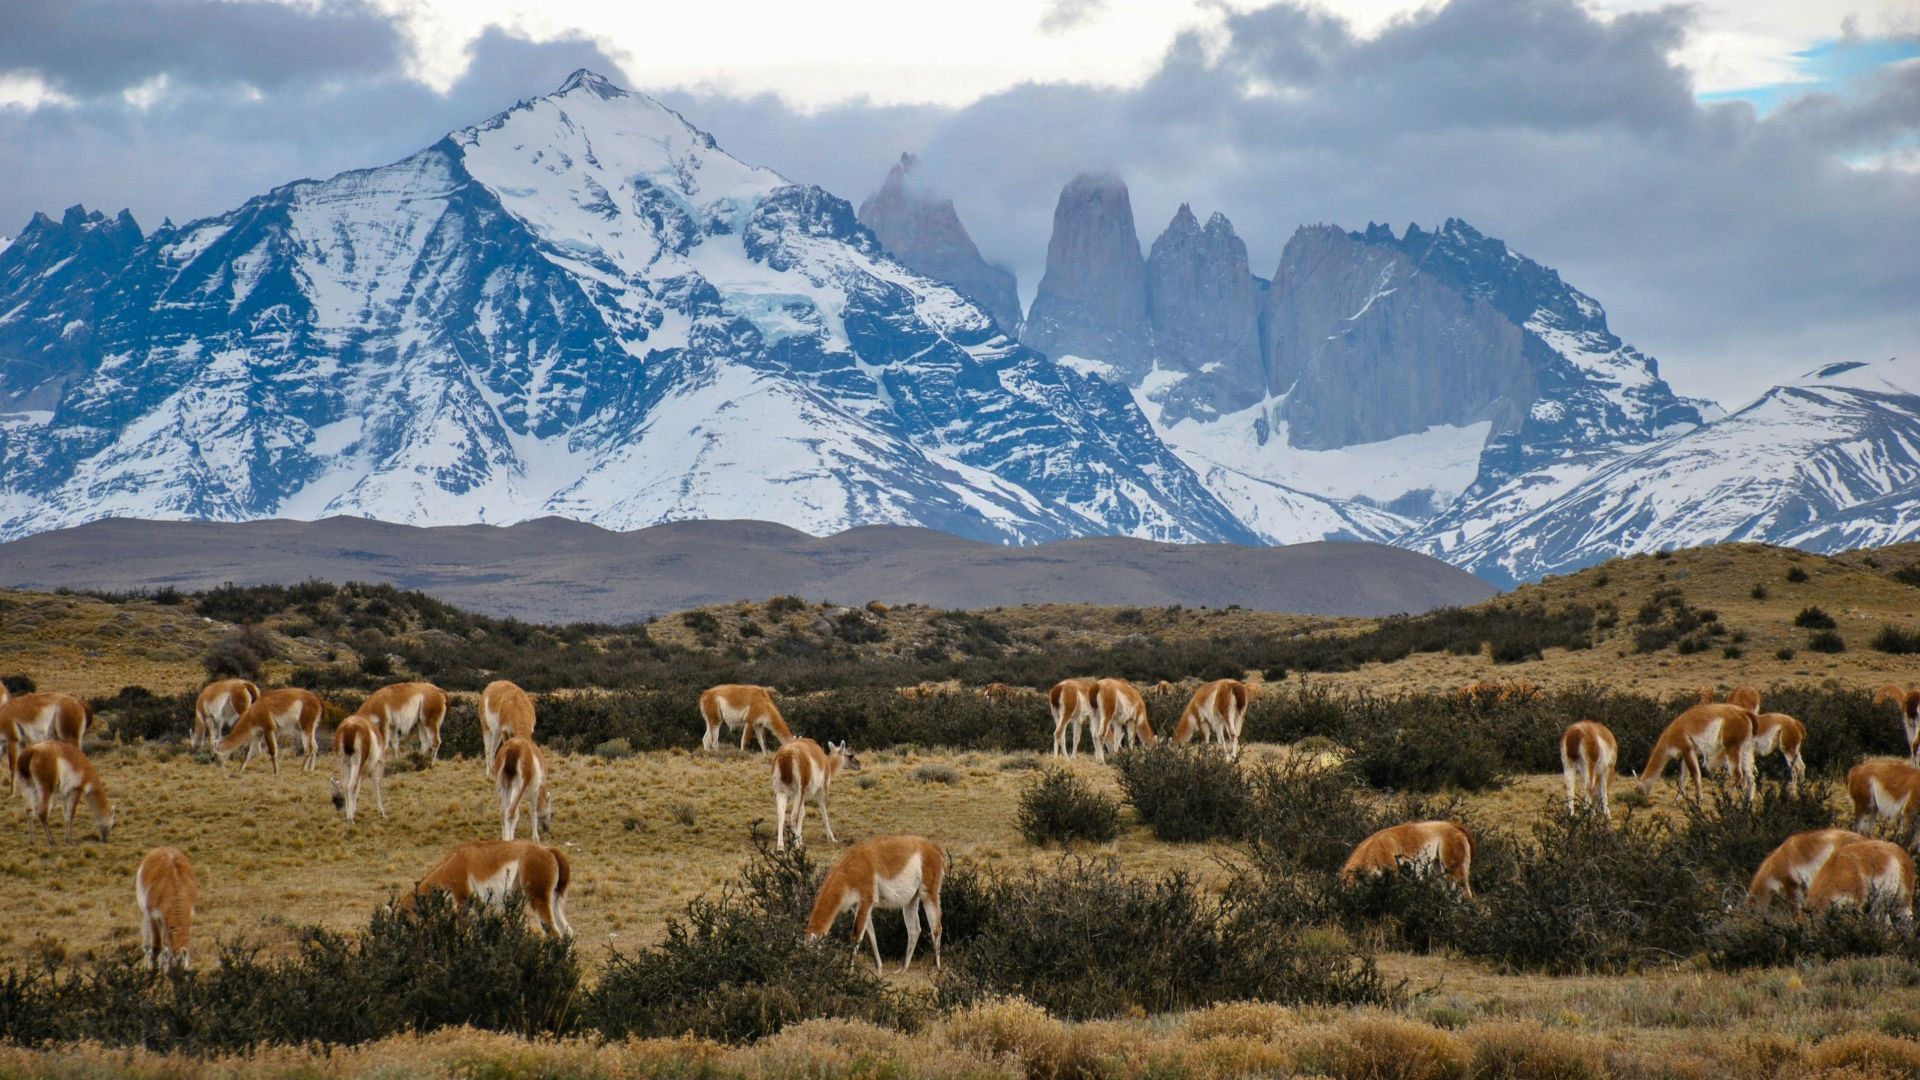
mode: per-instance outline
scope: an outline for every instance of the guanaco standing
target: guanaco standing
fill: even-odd
[[[190,939],[198,892],[197,874],[184,852],[172,847],[157,847],[145,854],[136,871],[135,897],[141,920],[142,945],[148,966],[167,973],[176,963],[183,970],[190,968]]]
[[[809,942],[827,935],[839,914],[851,908],[856,910],[850,966],[857,961],[863,937],[871,942],[877,972],[884,972],[871,916],[876,908],[903,911],[908,941],[901,971],[909,970],[917,947],[923,915],[932,939],[936,969],[941,967],[942,922],[940,892],[947,861],[944,850],[936,842],[920,836],[902,835],[869,839],[851,846],[831,867],[817,895],[806,927]]]

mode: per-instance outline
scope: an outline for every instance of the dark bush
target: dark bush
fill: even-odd
[[[0,679],[0,683],[10,695],[16,695],[34,693],[37,689],[37,684],[30,676],[23,674],[12,674]]]
[[[1820,630],[1809,636],[1806,647],[1813,652],[1832,654],[1844,652],[1847,648],[1844,639],[1836,632],[1832,630]]]
[[[1758,865],[1782,842],[1794,833],[1833,826],[1833,787],[1828,782],[1810,777],[1795,795],[1787,793],[1784,784],[1771,781],[1759,785],[1752,805],[1729,785],[1711,786],[1702,802],[1685,799],[1679,803],[1683,818],[1671,846],[1676,860],[1729,884],[1743,887]]]
[[[209,679],[240,678],[258,682],[262,677],[264,664],[277,656],[278,650],[271,635],[257,626],[248,625],[231,632],[214,642],[203,656],[201,662]]]
[[[1399,990],[1383,981],[1370,957],[1335,933],[1295,929],[1290,913],[1277,914],[1270,895],[1250,881],[1230,888],[1216,901],[1181,873],[1154,880],[1124,875],[1115,861],[1069,858],[1052,867],[989,880],[980,931],[964,953],[954,959],[938,982],[942,1003],[953,1004],[998,995],[1021,995],[1057,1015],[1080,1019],[1189,1009],[1220,1001],[1254,999],[1305,1005],[1392,1004]]]
[[[1805,570],[1797,565],[1792,565],[1785,574],[1785,578],[1788,582],[1795,583],[1803,583],[1809,580],[1809,576]]]
[[[1321,764],[1306,754],[1293,754],[1277,761],[1263,762],[1248,769],[1249,804],[1243,835],[1252,847],[1257,863],[1284,871],[1316,871],[1329,874],[1338,869],[1358,843],[1388,823],[1369,792],[1358,786],[1350,772]]]
[[[788,595],[773,597],[765,603],[765,609],[768,615],[775,618],[779,618],[805,611],[809,605],[798,596]]]
[[[92,699],[89,704],[115,735],[123,739],[153,741],[181,739],[191,731],[197,694],[156,695],[143,686],[127,686],[111,697]]]
[[[1757,583],[1750,589],[1750,598],[1757,600],[1764,600],[1768,598],[1769,592],[1764,584]]]
[[[499,913],[475,906],[461,911],[439,892],[424,898],[415,911],[378,911],[364,934],[343,935],[318,928],[301,930],[297,949],[286,959],[262,960],[257,949],[229,945],[214,965],[169,977],[150,972],[130,948],[91,959],[46,958],[37,968],[0,974],[0,1040],[30,1044],[93,1039],[109,1045],[203,1054],[241,1051],[262,1044],[350,1044],[395,1034],[464,1024],[527,1036],[567,1033],[571,1028],[579,972],[571,944],[528,929],[523,906],[515,899]]]
[[[1809,606],[1802,609],[1794,618],[1793,625],[1800,628],[1817,629],[1830,629],[1835,628],[1837,624],[1833,618],[1817,606]]]
[[[1148,747],[1127,749],[1113,758],[1126,799],[1159,839],[1175,843],[1241,836],[1248,804],[1247,778],[1237,763],[1214,750],[1193,747],[1185,748]]]
[[[1871,647],[1878,651],[1896,655],[1909,655],[1920,654],[1920,631],[1906,632],[1891,624],[1885,624],[1871,641]]]
[[[848,964],[844,936],[834,936],[830,947],[805,941],[806,922],[822,872],[800,848],[778,853],[763,846],[738,883],[727,887],[716,901],[704,898],[690,902],[683,916],[671,919],[660,943],[632,954],[614,953],[585,1005],[585,1023],[609,1038],[694,1036],[734,1042],[759,1039],[801,1020],[826,1016],[863,1019],[890,1026],[910,1026],[918,1019],[914,1006],[887,986],[867,964]],[[839,922],[839,935],[849,935],[847,916]],[[944,906],[957,906],[943,887]],[[948,944],[954,942],[950,918]]]
[[[1414,713],[1402,724],[1375,731],[1363,731],[1350,738],[1351,751],[1347,765],[1371,786],[1390,790],[1433,791],[1446,787],[1479,792],[1504,783],[1508,759],[1493,725],[1451,721],[1445,714]]]
[[[1564,815],[1549,809],[1534,827],[1534,844],[1514,853],[1507,881],[1481,890],[1478,917],[1466,922],[1455,947],[1508,969],[1555,973],[1624,971],[1649,963],[1671,962],[1696,953],[1705,930],[1724,905],[1724,897],[1674,850],[1672,829],[1628,815],[1610,828],[1597,814]]]
[[[1048,768],[1023,788],[1019,798],[1017,823],[1023,838],[1036,845],[1055,843],[1068,844],[1078,839],[1102,844],[1115,838],[1119,830],[1119,805],[1114,799],[1095,791],[1085,782],[1064,769]]]
[[[1711,927],[1704,947],[1713,966],[1723,970],[1785,966],[1808,962],[1822,962],[1860,956],[1895,956],[1920,962],[1920,949],[1909,925],[1892,910],[1891,898],[1880,898],[1864,910],[1840,907],[1818,915],[1793,912],[1777,904],[1761,912],[1738,906]]]

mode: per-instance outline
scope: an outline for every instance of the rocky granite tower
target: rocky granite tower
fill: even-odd
[[[1064,188],[1056,206],[1045,271],[1021,335],[1023,343],[1054,358],[1072,355],[1102,360],[1117,380],[1131,385],[1151,370],[1153,350],[1148,314],[1146,277],[1127,187],[1116,176],[1087,174],[1077,177]]]
[[[1187,204],[1182,204],[1166,229],[1154,243],[1146,263],[1149,320],[1159,367],[1187,376],[1169,390],[1163,415],[1169,422],[1190,416],[1209,417],[1243,408],[1260,400],[1266,390],[1259,329],[1260,288],[1249,270],[1247,250],[1225,215],[1214,213],[1203,228]]]
[[[1017,335],[1022,322],[1015,275],[1006,268],[986,262],[962,223],[951,201],[915,185],[912,173],[916,159],[910,154],[903,154],[878,192],[866,199],[858,209],[858,220],[874,232],[886,250],[914,272],[949,283],[985,310],[1009,336]]]

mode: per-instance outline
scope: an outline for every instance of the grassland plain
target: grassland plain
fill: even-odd
[[[1412,993],[1406,1010],[1296,1010],[1256,1004],[1222,1006],[1185,1015],[1066,1025],[1020,1003],[974,1006],[911,1036],[852,1022],[812,1021],[749,1048],[673,1042],[531,1044],[471,1031],[398,1039],[320,1054],[276,1048],[231,1061],[197,1062],[81,1046],[42,1053],[0,1048],[0,1076],[349,1075],[1206,1075],[1289,1072],[1349,1076],[1920,1075],[1920,966],[1879,957],[1726,975],[1690,959],[1621,976],[1516,976],[1452,956],[1385,953],[1381,967]],[[26,963],[50,950],[112,949],[135,942],[131,874],[140,853],[161,842],[187,849],[201,870],[197,948],[244,940],[283,950],[303,924],[355,931],[380,901],[405,889],[455,843],[497,830],[494,794],[476,758],[451,757],[428,769],[403,760],[388,777],[386,821],[370,814],[349,830],[328,802],[329,757],[318,772],[224,769],[174,743],[126,741],[110,729],[91,747],[120,813],[111,844],[0,845],[0,967]],[[1611,606],[1620,616],[1588,650],[1547,649],[1542,659],[1496,665],[1486,654],[1425,653],[1311,677],[1335,687],[1435,691],[1482,679],[1526,679],[1547,687],[1588,679],[1652,691],[1825,680],[1851,687],[1920,680],[1920,659],[1869,650],[1867,636],[1881,625],[1920,628],[1920,592],[1893,574],[1920,561],[1920,545],[1831,558],[1738,545],[1612,562],[1489,602]],[[766,760],[755,753],[697,754],[698,723],[689,702],[685,748],[630,754],[552,753],[556,843],[565,845],[577,867],[570,912],[590,978],[611,952],[650,943],[686,902],[734,881],[771,814]],[[178,601],[0,594],[0,674],[30,676],[40,687],[103,696],[130,684],[174,694],[200,685],[199,654],[234,628]],[[896,830],[934,833],[967,866],[1014,870],[1059,858],[1023,842],[1015,825],[1017,793],[1043,759],[1027,754],[900,746],[863,752],[866,769],[835,784],[832,809],[842,843]],[[1245,635],[1363,635],[1378,620],[1327,620],[1241,611],[1038,607],[980,613],[1004,632],[1011,651]],[[737,655],[773,632],[802,632],[833,614],[813,605],[754,603],[705,609],[709,619],[662,619],[648,629],[654,642]],[[1083,850],[1116,856],[1131,873],[1185,872],[1213,888],[1224,884],[1241,852],[1231,843],[1161,844],[1127,809],[1118,839]],[[1635,612],[1671,588],[1712,613],[1744,653],[1637,649]],[[1462,798],[1471,819],[1521,836],[1558,798],[1559,776],[1534,774]],[[306,666],[359,663],[352,641],[284,613],[263,619],[281,645],[269,682]],[[894,608],[876,620],[884,633],[855,647],[873,657],[907,654],[938,634],[940,612]],[[1810,654],[1794,616],[1810,605],[1831,613],[1851,646],[1841,654]],[[1082,758],[1069,767],[1099,790],[1118,795],[1113,773]],[[823,858],[837,851],[814,818],[807,832]],[[1666,785],[1645,813],[1670,814],[1675,796]],[[448,723],[473,725],[472,703],[462,701]],[[6,817],[25,836],[18,800]]]

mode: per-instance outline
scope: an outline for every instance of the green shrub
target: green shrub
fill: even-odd
[[[1834,654],[1843,652],[1847,649],[1844,640],[1838,633],[1832,630],[1820,630],[1811,635],[1807,642],[1807,648],[1812,651],[1821,653]]]
[[[580,972],[570,942],[531,931],[518,898],[497,912],[474,906],[462,911],[443,893],[433,893],[410,911],[378,910],[363,934],[344,935],[319,928],[302,929],[292,956],[263,960],[258,949],[231,944],[220,951],[217,963],[167,977],[149,970],[131,948],[81,960],[46,956],[34,969],[0,972],[0,1041],[30,1044],[87,1040],[202,1055],[242,1051],[263,1044],[354,1044],[408,1031],[421,1032],[463,1024],[530,1037],[571,1031]]]
[[[822,872],[800,848],[778,853],[763,847],[737,884],[726,887],[718,899],[698,898],[668,924],[660,943],[630,954],[613,953],[584,1006],[584,1022],[607,1038],[696,1036],[737,1043],[761,1038],[802,1020],[819,1017],[855,1018],[892,1026],[910,1026],[917,1020],[917,1010],[864,964],[849,965],[842,937],[830,948],[805,941],[806,921]],[[839,934],[849,934],[844,916]]]
[[[1752,873],[1779,844],[1795,833],[1833,826],[1833,785],[1817,778],[1809,778],[1796,794],[1789,794],[1782,783],[1771,781],[1758,785],[1752,805],[1729,785],[1710,787],[1703,801],[1681,800],[1682,821],[1671,842],[1676,860],[1731,885],[1744,886]]]
[[[1896,581],[1909,586],[1920,587],[1920,561],[1899,568],[1893,571],[1890,576]]]
[[[1891,624],[1885,624],[1871,641],[1871,647],[1878,651],[1895,655],[1909,655],[1920,654],[1920,631],[1906,632]]]
[[[117,737],[129,740],[159,741],[181,739],[191,731],[197,694],[187,693],[159,696],[142,686],[124,687],[112,697],[93,699],[89,703]]]
[[[1115,800],[1094,790],[1084,781],[1064,769],[1048,768],[1024,787],[1020,795],[1016,820],[1020,833],[1028,842],[1038,845],[1053,843],[1067,844],[1077,840],[1103,843],[1113,840],[1119,832],[1119,806]]]
[[[989,880],[977,936],[938,979],[941,1001],[949,1006],[993,996],[1021,996],[1059,1016],[1082,1019],[1189,1009],[1221,1001],[1254,999],[1301,1005],[1392,1004],[1399,994],[1379,974],[1371,958],[1339,935],[1275,921],[1270,897],[1255,887],[1230,888],[1217,900],[1181,873],[1153,879],[1123,875],[1115,861],[1068,858],[1052,867]]]
[[[1811,629],[1834,629],[1837,624],[1833,618],[1817,606],[1809,606],[1802,609],[1794,618],[1793,623],[1795,627]]]
[[[1920,948],[1910,930],[1892,909],[1891,898],[1880,898],[1864,910],[1840,907],[1818,915],[1795,912],[1776,904],[1760,912],[1737,906],[1712,926],[1704,945],[1712,966],[1725,970],[1839,960],[1849,957],[1890,955],[1920,962]]]
[[[633,756],[635,751],[630,741],[625,738],[614,738],[597,744],[593,750],[594,756],[607,760],[622,760]]]
[[[202,657],[201,663],[209,679],[239,678],[257,682],[261,680],[264,663],[278,656],[278,649],[271,635],[257,626],[249,625],[233,631],[214,642]]]
[[[1534,844],[1515,852],[1506,882],[1481,889],[1478,917],[1465,922],[1455,946],[1463,952],[1490,960],[1502,968],[1560,974],[1578,972],[1617,972],[1691,956],[1698,949],[1701,936],[1726,902],[1701,872],[1678,856],[1669,827],[1628,817],[1610,827],[1595,814],[1568,815],[1547,811],[1533,829]]]
[[[1126,749],[1113,758],[1126,799],[1159,839],[1172,842],[1188,842],[1240,836],[1248,804],[1247,778],[1235,761],[1205,747],[1147,747]]]
[[[1304,755],[1294,754],[1276,761],[1264,762],[1248,770],[1249,806],[1242,835],[1252,846],[1257,863],[1283,871],[1315,871],[1330,875],[1342,865],[1356,845],[1388,823],[1372,798],[1345,769],[1324,766]]]
[[[1797,565],[1792,565],[1785,574],[1785,578],[1788,582],[1795,583],[1803,583],[1809,580],[1809,576],[1805,570]]]
[[[953,785],[959,783],[960,777],[959,771],[949,764],[934,762],[928,762],[915,767],[908,775],[911,780],[923,783],[936,783],[946,785]]]

